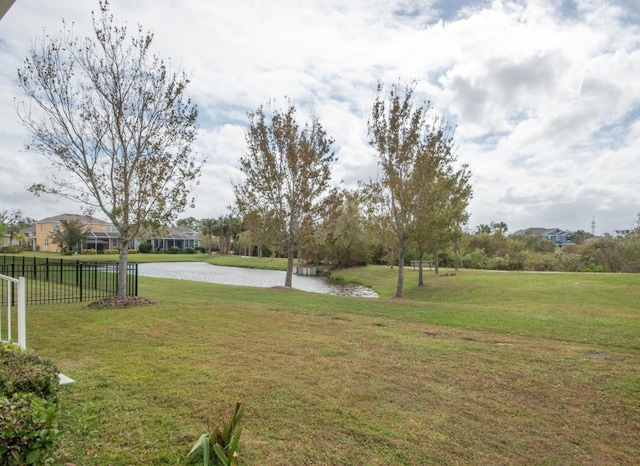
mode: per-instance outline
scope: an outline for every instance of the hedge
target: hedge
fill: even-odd
[[[58,434],[56,418],[59,407],[57,398],[59,384],[57,368],[48,360],[40,358],[32,352],[22,351],[18,346],[0,344],[0,466],[14,466],[27,464],[42,465],[53,463]]]

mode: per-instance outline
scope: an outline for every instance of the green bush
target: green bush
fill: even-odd
[[[95,249],[83,249],[82,252],[83,255],[95,255],[97,254],[97,250]]]
[[[188,247],[185,249],[185,253],[188,254],[195,254],[196,252],[196,250],[192,247]]]
[[[117,249],[104,249],[103,252],[105,254],[119,254],[119,250]]]
[[[152,250],[153,248],[151,243],[147,242],[145,243],[141,243],[138,248],[139,252],[145,254],[152,252]]]
[[[58,410],[57,395],[59,383],[57,369],[50,361],[40,358],[33,353],[22,350],[14,345],[0,345],[0,466],[9,466],[30,464],[35,465],[52,464],[58,433],[56,426],[56,418]]]
[[[169,253],[172,254],[178,254],[180,252],[180,248],[177,247],[177,246],[173,246],[169,249]]]
[[[33,393],[41,397],[52,400],[56,398],[59,384],[57,368],[48,360],[39,358],[36,354],[27,351],[23,351],[15,345],[0,345],[0,395],[6,397],[15,393],[26,392]]]
[[[54,464],[53,454],[57,445],[58,431],[55,427],[58,408],[57,402],[42,398],[33,393],[15,393],[8,397],[0,397],[0,466],[37,465]]]
[[[128,254],[137,254],[138,252],[138,250],[136,249],[128,249]]]

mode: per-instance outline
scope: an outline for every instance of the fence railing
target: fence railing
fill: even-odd
[[[26,316],[25,287],[26,280],[23,276],[18,279],[0,274],[0,283],[12,284],[6,287],[6,291],[7,295],[6,300],[6,319],[3,325],[2,313],[0,310],[0,341],[14,343],[13,332],[13,326],[12,317],[15,309],[17,316],[17,343],[22,349],[26,349]],[[17,285],[17,294],[14,300],[13,285]],[[17,300],[17,307],[12,303]]]
[[[117,296],[118,270],[118,264],[101,262],[29,257],[7,256],[0,255],[0,274],[16,279],[20,277],[26,277],[26,303],[33,304],[63,302],[92,301]],[[138,271],[137,264],[127,264],[127,296],[137,296],[138,290]],[[3,306],[9,295],[5,288],[13,287],[11,291],[15,291],[15,283],[2,280],[0,284],[1,299]],[[11,294],[13,300],[15,305],[15,294]]]

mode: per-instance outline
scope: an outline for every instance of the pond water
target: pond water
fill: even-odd
[[[171,278],[222,284],[259,287],[270,287],[283,286],[285,279],[285,271],[264,270],[212,265],[207,263],[193,262],[177,262],[175,263],[143,263],[138,265],[138,272],[140,276],[144,276],[160,278]],[[378,298],[377,293],[371,289],[360,285],[346,284],[333,282],[324,277],[299,276],[294,274],[292,282],[293,288],[300,290],[324,294]]]

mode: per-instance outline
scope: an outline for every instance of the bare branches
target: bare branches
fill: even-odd
[[[191,149],[196,136],[197,107],[183,94],[190,79],[183,73],[170,73],[161,59],[151,54],[152,33],[143,33],[140,26],[131,38],[126,28],[115,23],[106,2],[100,2],[100,12],[93,15],[94,37],[77,38],[65,23],[58,37],[45,36],[36,44],[18,72],[19,83],[27,99],[17,105],[18,116],[32,136],[27,149],[42,153],[55,167],[64,172],[64,177],[52,177],[29,188],[36,194],[49,193],[66,197],[103,212],[119,230],[121,251],[141,229],[169,223],[193,201],[188,195],[197,183],[203,161],[197,159]]]

